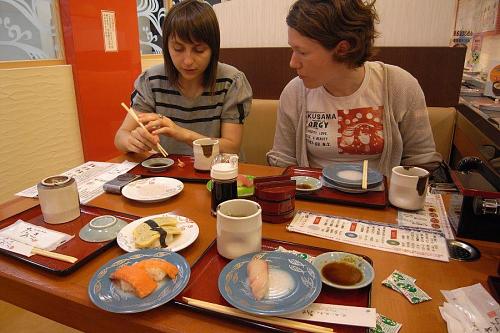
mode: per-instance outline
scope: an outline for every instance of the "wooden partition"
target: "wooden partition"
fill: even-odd
[[[377,47],[377,53],[373,60],[378,60],[404,68],[417,78],[425,94],[427,105],[445,107],[458,105],[459,96],[465,53],[465,48],[435,47]],[[244,72],[249,80],[254,92],[254,98],[263,99],[278,99],[284,87],[296,74],[294,70],[289,67],[291,48],[281,47],[279,48],[231,48],[221,49],[221,61],[235,66]]]

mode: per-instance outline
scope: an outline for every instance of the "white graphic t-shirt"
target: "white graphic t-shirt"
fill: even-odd
[[[334,161],[356,161],[367,159],[373,164],[378,163],[384,146],[383,127],[383,69],[380,64],[366,62],[365,67],[365,77],[359,89],[349,96],[339,97],[332,96],[324,87],[306,90],[307,109],[306,140],[308,155],[311,167],[323,167]]]

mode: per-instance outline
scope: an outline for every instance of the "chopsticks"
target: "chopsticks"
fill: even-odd
[[[37,254],[43,256],[48,257],[66,262],[73,263],[75,263],[78,259],[74,257],[54,252],[44,250],[39,248],[33,247],[31,251],[33,254]]]
[[[333,329],[321,326],[314,325],[292,320],[274,317],[264,317],[251,315],[237,309],[217,304],[207,302],[186,297],[182,297],[184,301],[191,305],[220,313],[237,317],[256,321],[271,324],[279,325],[279,326],[303,330],[304,331],[316,333],[334,333]]]
[[[364,160],[363,163],[362,183],[362,189],[365,190],[367,189],[367,180],[368,164],[368,160]]]
[[[138,124],[140,126],[145,130],[147,131],[147,130],[144,125],[140,122],[137,116],[137,115],[133,109],[126,106],[126,104],[122,102],[121,105],[132,117]],[[169,156],[168,155],[168,154],[164,148],[158,142],[157,147],[158,151],[165,157]]]

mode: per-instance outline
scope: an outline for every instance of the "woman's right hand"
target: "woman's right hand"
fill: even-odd
[[[148,152],[154,149],[159,141],[159,137],[157,135],[153,135],[143,128],[138,126],[130,131],[129,135],[125,136],[124,148],[129,152],[142,153]]]

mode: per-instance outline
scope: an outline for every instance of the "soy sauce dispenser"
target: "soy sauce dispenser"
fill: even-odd
[[[238,156],[234,154],[220,154],[215,157],[212,163],[211,170],[212,187],[211,196],[211,212],[215,217],[217,213],[217,206],[221,203],[225,201],[237,198],[237,187],[238,165]]]

